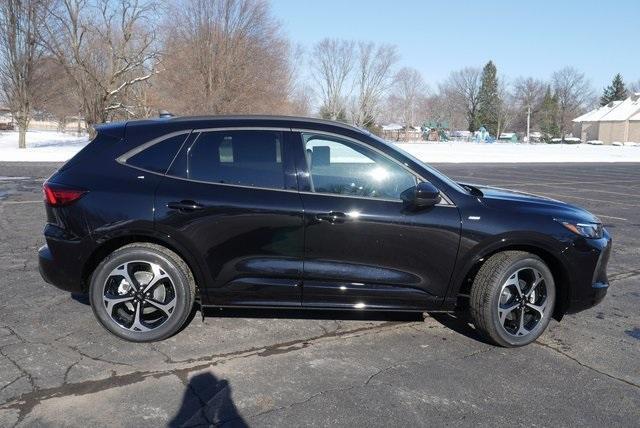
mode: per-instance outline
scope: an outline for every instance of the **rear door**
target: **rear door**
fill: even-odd
[[[439,306],[446,292],[456,258],[459,240],[460,219],[457,207],[447,202],[419,211],[407,210],[400,198],[400,193],[422,180],[400,163],[356,140],[335,135],[310,131],[296,134],[297,143],[304,149],[304,155],[298,155],[298,162],[303,161],[301,177],[308,177],[308,183],[301,183],[306,225],[303,306],[385,309],[425,309]]]
[[[297,191],[294,166],[289,154],[288,132],[276,129],[235,129],[194,130],[156,191],[156,228],[189,249],[204,266],[205,282],[198,284],[203,292],[204,305],[259,306],[266,305],[299,306],[301,298],[299,283],[301,278],[304,235],[301,200]]]

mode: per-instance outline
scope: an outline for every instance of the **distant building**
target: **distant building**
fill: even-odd
[[[0,106],[0,130],[9,130],[13,129],[13,118],[11,112],[11,111],[8,107],[1,105]]]
[[[573,120],[573,135],[580,138],[583,142],[592,141],[601,141],[606,144],[611,144],[615,142],[640,142],[640,93],[635,93],[623,101],[614,101],[606,105],[591,111]]]

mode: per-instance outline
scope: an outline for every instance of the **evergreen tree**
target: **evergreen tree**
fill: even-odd
[[[490,134],[494,135],[498,138],[496,134],[498,126],[498,115],[500,107],[500,102],[498,88],[497,69],[491,60],[483,68],[481,79],[481,85],[478,98],[478,120],[480,125],[485,127]]]
[[[611,85],[605,88],[602,96],[600,102],[601,106],[604,106],[613,101],[624,100],[627,96],[627,91],[621,75],[618,72],[614,77]]]
[[[558,101],[556,95],[551,93],[551,89],[548,85],[542,103],[539,114],[540,124],[540,129],[544,139],[548,141],[552,138],[558,135],[559,131],[558,120]]]

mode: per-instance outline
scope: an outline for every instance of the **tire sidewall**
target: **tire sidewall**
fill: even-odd
[[[189,289],[189,281],[187,275],[179,265],[168,256],[150,248],[136,247],[130,247],[116,251],[99,265],[92,275],[89,289],[91,306],[94,313],[100,324],[113,334],[128,341],[145,342],[160,340],[170,336],[180,328],[190,313],[192,305]],[[176,304],[170,318],[157,328],[147,332],[136,332],[128,330],[118,325],[108,314],[103,301],[104,285],[109,275],[116,267],[133,260],[146,261],[156,263],[170,276],[174,285]]]
[[[536,340],[545,330],[549,323],[554,310],[556,299],[555,285],[552,273],[544,262],[540,259],[534,256],[526,256],[521,259],[511,264],[501,276],[499,282],[492,287],[492,293],[490,301],[491,319],[496,332],[498,341],[504,346],[511,347],[519,347],[530,343]],[[515,271],[528,267],[535,268],[543,275],[547,290],[547,297],[548,301],[545,316],[534,329],[531,333],[523,337],[518,337],[508,334],[501,325],[497,308],[500,297],[502,286]]]

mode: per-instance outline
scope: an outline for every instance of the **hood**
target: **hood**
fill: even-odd
[[[478,196],[479,201],[490,208],[505,209],[509,209],[518,212],[538,213],[552,216],[560,220],[573,220],[592,223],[602,223],[597,217],[583,208],[550,198],[533,194],[494,187],[473,185],[482,192],[482,196]]]

